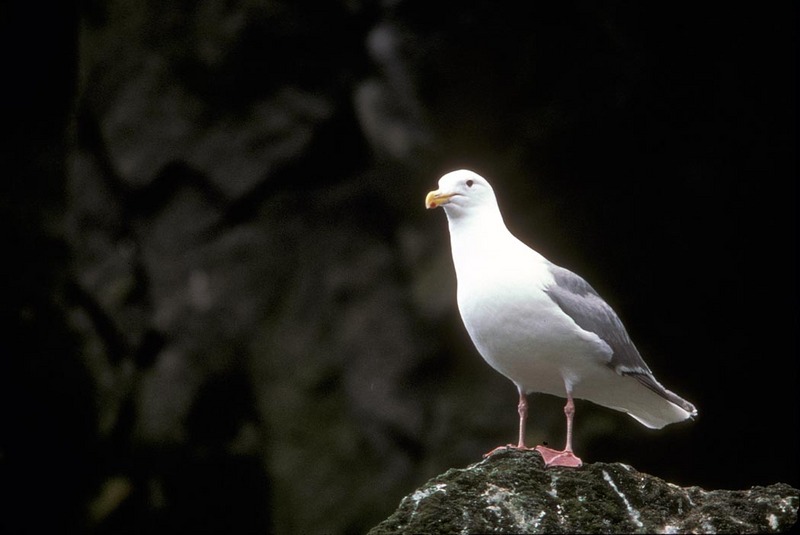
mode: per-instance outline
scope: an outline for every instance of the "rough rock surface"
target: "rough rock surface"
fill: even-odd
[[[370,531],[370,535],[405,533],[764,533],[787,532],[797,523],[799,490],[780,482],[766,487],[755,486],[748,490],[704,490],[698,487],[680,487],[621,463],[590,463],[577,470],[560,468],[545,469],[538,453],[504,450],[464,469],[452,469],[430,481],[403,499],[397,511]]]

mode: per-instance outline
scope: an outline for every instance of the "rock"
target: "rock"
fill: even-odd
[[[800,491],[784,483],[744,490],[704,490],[698,487],[680,487],[621,463],[590,463],[579,469],[552,468],[545,470],[539,453],[504,450],[464,469],[452,469],[430,481],[403,499],[397,511],[370,531],[370,535],[405,533],[761,533],[787,532],[796,523]]]

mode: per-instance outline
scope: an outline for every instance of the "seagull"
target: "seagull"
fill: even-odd
[[[626,413],[648,428],[659,429],[669,424],[697,417],[695,406],[662,386],[642,358],[616,313],[581,276],[553,263],[512,235],[504,223],[493,189],[485,178],[469,170],[457,170],[440,177],[437,190],[428,193],[425,200],[426,208],[442,207],[447,217],[457,284],[458,308],[465,327],[477,350],[488,364],[515,384],[519,394],[519,436],[517,445],[499,446],[485,455],[507,448],[539,451],[547,466],[581,467],[583,461],[572,452],[572,437],[575,397]],[[566,446],[560,451],[543,446],[525,447],[525,428],[528,410],[527,395],[534,392],[566,397]]]

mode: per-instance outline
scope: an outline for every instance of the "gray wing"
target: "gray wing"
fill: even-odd
[[[584,330],[594,333],[611,347],[613,353],[609,365],[621,374],[648,374],[652,373],[640,355],[616,313],[582,277],[566,269],[550,263],[549,268],[555,279],[555,284],[545,289],[553,301]]]
[[[608,365],[621,375],[633,376],[646,387],[692,414],[697,414],[693,405],[665,388],[654,377],[651,371],[640,355],[616,313],[583,278],[562,267],[549,263],[548,267],[554,276],[555,284],[545,289],[553,301],[583,329],[594,333],[611,347],[613,354]]]

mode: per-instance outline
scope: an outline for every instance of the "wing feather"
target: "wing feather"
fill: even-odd
[[[555,284],[545,289],[552,300],[584,330],[594,333],[611,347],[613,354],[608,365],[621,375],[632,376],[649,389],[688,412],[693,416],[697,414],[694,405],[663,387],[655,378],[630,338],[622,322],[612,308],[599,295],[590,284],[581,277],[565,268],[550,263],[548,267],[553,275]]]
[[[553,301],[583,329],[595,334],[612,348],[613,354],[609,365],[621,374],[652,374],[630,338],[623,324],[615,312],[583,278],[567,269],[551,263],[549,267],[556,283],[545,290]]]

